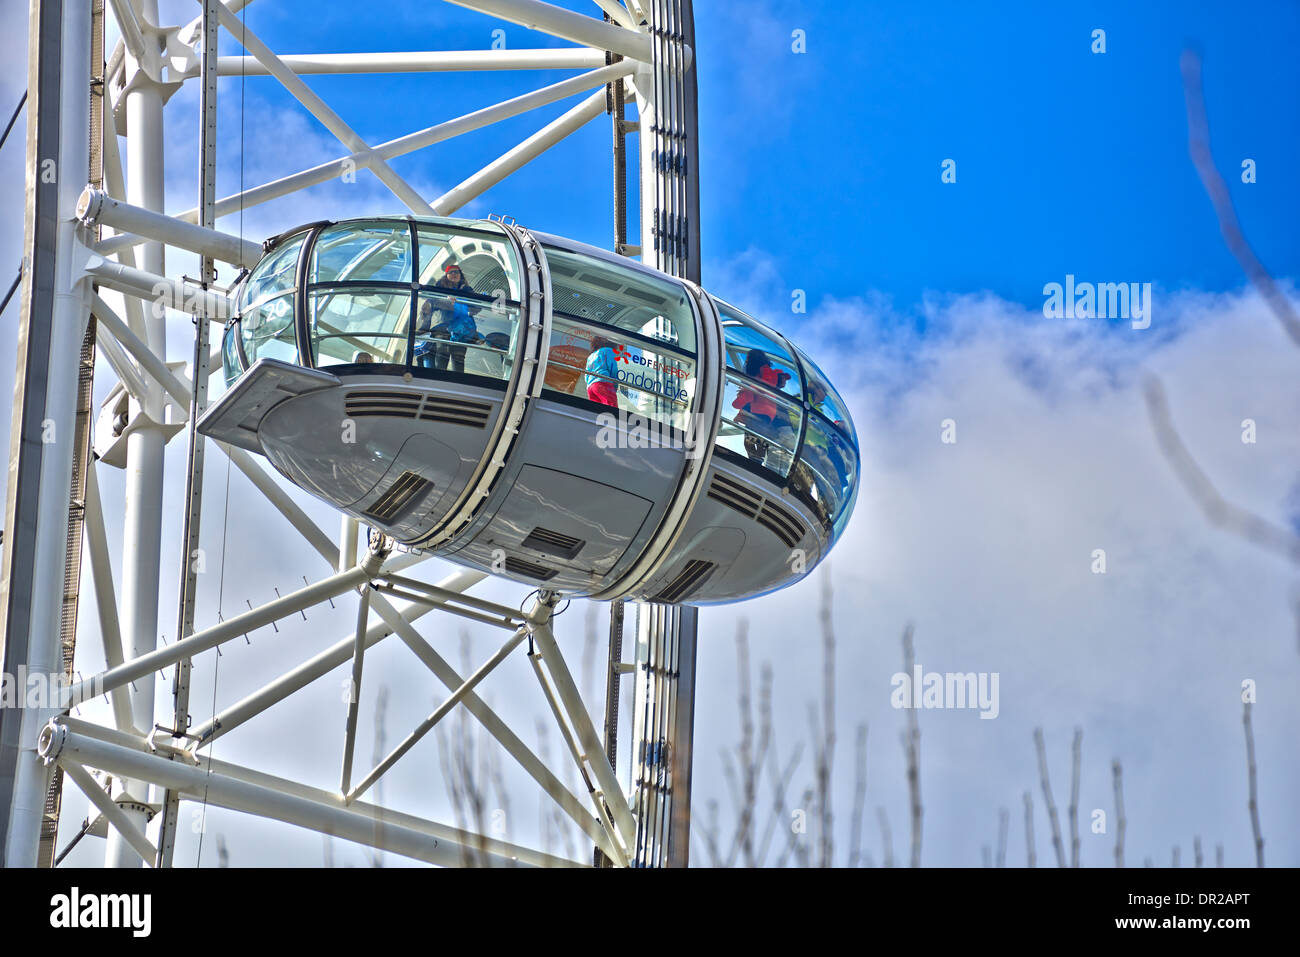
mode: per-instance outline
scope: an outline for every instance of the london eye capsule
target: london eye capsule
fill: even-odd
[[[289,481],[407,546],[514,580],[576,596],[693,604],[735,601],[772,591],[801,579],[828,553],[849,520],[858,483],[858,442],[844,403],[817,366],[786,338],[696,286],[617,255],[505,222],[398,217],[312,224],[275,237],[237,292],[238,311],[225,330],[222,361],[229,388],[198,423],[202,433],[264,455]]]

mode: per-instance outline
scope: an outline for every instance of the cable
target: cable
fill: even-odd
[[[0,305],[0,313],[1,315],[21,282],[23,272],[21,264],[18,273]]]
[[[2,148],[21,111],[27,99],[27,91],[24,91],[14,112],[2,135],[0,135],[0,148]]]

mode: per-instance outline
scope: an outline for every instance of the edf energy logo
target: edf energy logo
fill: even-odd
[[[689,396],[686,390],[674,384],[664,382],[639,372],[634,372],[620,368],[617,375],[618,380],[646,391],[660,393],[672,399],[688,402]],[[614,344],[611,348],[617,362],[640,365],[653,372],[674,377],[678,380],[684,380],[687,374],[686,370],[667,366],[656,360],[632,353],[626,346]]]

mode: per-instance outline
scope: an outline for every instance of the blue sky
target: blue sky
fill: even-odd
[[[835,823],[842,860],[852,799],[853,726],[870,723],[867,850],[882,861],[874,809],[887,809],[901,856],[908,812],[890,688],[903,621],[916,621],[918,659],[927,670],[1000,672],[1003,701],[997,721],[952,711],[920,714],[927,863],[975,866],[995,833],[998,807],[1011,809],[1010,861],[1023,862],[1021,794],[1034,793],[1040,863],[1051,856],[1030,732],[1045,727],[1057,802],[1064,807],[1071,730],[1085,728],[1082,809],[1111,808],[1110,760],[1124,761],[1131,864],[1168,862],[1174,844],[1188,863],[1193,835],[1224,844],[1229,865],[1250,863],[1238,686],[1247,677],[1261,684],[1255,719],[1269,863],[1300,864],[1300,772],[1293,741],[1299,715],[1294,566],[1206,525],[1156,449],[1136,385],[1144,371],[1162,375],[1183,438],[1225,497],[1277,523],[1300,522],[1300,360],[1227,251],[1188,155],[1178,56],[1187,42],[1201,49],[1214,152],[1256,253],[1289,290],[1300,273],[1296,158],[1300,153],[1300,7],[1293,3],[918,4],[697,1],[704,285],[791,332],[846,394],[863,446],[863,481],[854,518],[829,563],[800,586],[749,603],[704,611],[696,777],[700,809],[729,803],[719,753],[737,738],[735,626],[748,618],[754,662],[773,662],[781,756],[806,737],[807,705],[819,693],[820,651],[807,639],[823,576],[833,580],[839,638]],[[255,1],[247,23],[279,53],[484,48],[500,23],[448,4],[383,3],[359,20],[352,6]],[[607,246],[611,239],[609,124],[596,121],[462,212],[511,214],[527,225]],[[307,79],[368,142],[380,142],[559,79],[566,74],[470,74]],[[346,152],[266,77],[221,81],[222,196]],[[230,529],[206,525],[202,544],[214,554],[230,543],[225,612],[321,570],[297,541],[235,475]],[[229,647],[220,675],[218,701],[230,703],[350,628],[354,613],[343,604]],[[577,100],[393,161],[426,197],[434,198]],[[1043,286],[1072,273],[1084,281],[1154,283],[1158,304],[1153,325],[1043,319]],[[247,212],[244,229],[256,239],[301,222],[400,209],[365,172],[354,185],[335,183]],[[253,728],[219,741],[218,757],[334,787],[339,736],[300,736],[287,754]],[[404,648],[381,645],[368,660],[363,716],[379,683],[390,686],[389,741],[428,714],[432,691]],[[212,811],[236,863],[319,862],[320,839]],[[168,209],[194,205],[193,84],[168,103]],[[393,805],[449,819],[430,738],[390,780]],[[12,227],[0,242],[0,277],[20,255],[21,151],[10,143],[0,155],[0,202]],[[342,725],[334,676],[275,715],[282,729]],[[521,730],[540,712],[522,663],[490,691]],[[1,38],[0,102],[12,104],[24,83],[21,30]],[[162,621],[171,623],[179,529],[165,537]],[[10,388],[16,312],[12,304],[0,324],[0,390]],[[211,654],[196,664],[195,720],[206,720],[213,682]],[[1112,837],[1085,835],[1084,864],[1109,865]],[[183,449],[171,445],[169,510],[178,515]],[[505,24],[508,47],[561,44]],[[515,837],[527,839],[533,791],[523,782]],[[171,324],[171,358],[187,358],[188,320]],[[199,598],[199,624],[216,619],[215,582]],[[296,496],[325,529],[337,515],[303,495]],[[224,495],[224,467],[208,468],[209,502]],[[193,3],[164,3],[166,22],[188,21]],[[518,590],[488,582],[484,596],[515,604]],[[1258,445],[1239,441],[1244,417],[1259,421]],[[807,291],[808,314],[790,314],[790,289]],[[1096,547],[1111,556],[1105,577],[1088,570]],[[958,444],[940,445],[939,423],[958,422]],[[22,22],[20,0],[2,0],[5,24]],[[1257,160],[1258,183],[1240,183],[1240,161]],[[957,184],[940,182],[940,163],[956,160]],[[1093,29],[1106,30],[1106,54],[1090,53]],[[562,638],[577,659],[577,613]],[[494,639],[472,632],[473,651],[484,658]],[[808,52],[791,52],[791,31],[804,30]],[[89,864],[103,848],[89,841],[77,853]],[[106,501],[121,475],[105,470]],[[806,756],[793,790],[811,775]]]
[[[1243,223],[1262,260],[1280,275],[1296,274],[1300,254],[1278,209],[1300,208],[1300,181],[1289,168],[1300,144],[1300,122],[1285,98],[1300,85],[1300,8],[1293,3],[1100,3],[1068,8],[1054,4],[828,4],[775,2],[697,5],[701,126],[702,240],[707,269],[758,246],[772,257],[786,286],[840,299],[875,289],[907,308],[929,291],[988,292],[1026,304],[1041,302],[1043,284],[1066,274],[1220,292],[1240,286],[1240,273],[1218,236],[1211,210],[1186,153],[1186,128],[1178,58],[1186,42],[1202,49],[1214,152],[1229,181]],[[282,5],[252,3],[242,15],[256,33],[281,52],[482,47],[500,27],[510,47],[561,43],[447,4],[358,22],[333,7],[308,20]],[[309,83],[371,142],[382,141],[565,75],[468,73],[438,76],[314,77]],[[609,244],[609,127],[598,121],[576,135],[581,147],[544,155],[524,179],[506,181],[484,197],[483,211],[508,212],[541,228]],[[492,158],[512,135],[520,139],[541,124],[535,114],[395,161],[398,171],[445,188]],[[252,78],[243,90],[251,109],[286,107],[287,95],[269,78]],[[1240,183],[1240,161],[1249,156],[1259,165],[1256,185]],[[940,183],[943,160],[957,162],[957,183]],[[1093,29],[1106,30],[1106,53],[1091,53]],[[786,310],[784,301],[745,304],[768,313]],[[794,30],[804,30],[807,53],[791,52]],[[227,104],[240,95],[237,79],[222,82]],[[545,181],[579,187],[536,191]],[[262,148],[246,126],[246,150]],[[238,136],[236,112],[222,135]]]

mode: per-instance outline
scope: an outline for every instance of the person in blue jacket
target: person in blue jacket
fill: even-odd
[[[427,368],[464,372],[466,346],[458,343],[477,343],[482,341],[474,317],[477,309],[452,294],[438,299],[436,309],[433,300],[427,299],[422,301],[415,332],[418,337],[426,337],[415,348],[415,363]],[[435,288],[449,292],[474,291],[464,278],[460,265],[453,259],[444,264],[444,276],[435,284]]]
[[[617,406],[617,365],[611,342],[604,337],[594,336],[592,340],[592,350],[586,362],[587,375],[584,380],[589,400],[609,406]]]

